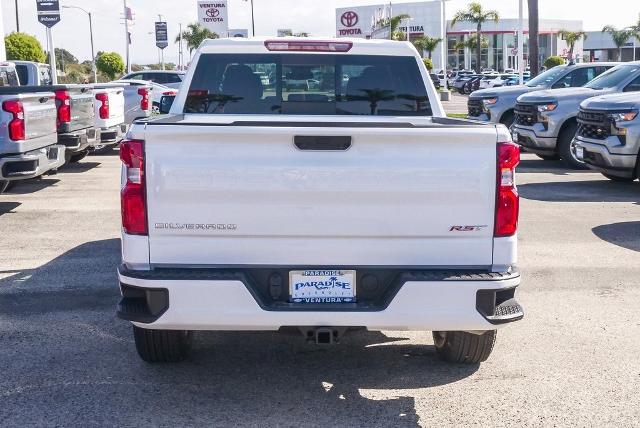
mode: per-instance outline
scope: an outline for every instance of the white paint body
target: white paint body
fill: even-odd
[[[430,117],[386,117],[253,115],[247,116],[186,114],[179,123],[157,126],[134,123],[127,138],[145,140],[145,171],[149,236],[122,235],[123,264],[129,269],[146,270],[158,267],[198,267],[271,265],[290,266],[448,267],[453,269],[477,267],[504,272],[516,263],[516,237],[493,238],[496,189],[496,142],[510,141],[509,131],[501,125],[464,127],[436,125]],[[205,281],[148,280],[120,277],[122,283],[140,287],[169,289],[170,307],[155,323],[140,325],[148,328],[218,330],[272,330],[288,325],[364,326],[370,329],[437,330],[486,330],[495,328],[475,310],[476,290],[515,287],[520,278],[497,281],[457,281],[407,282],[386,309],[376,312],[275,312],[262,309],[240,281]],[[436,117],[445,114],[416,50],[410,44],[382,41],[355,41],[350,55],[415,55]],[[263,41],[230,39],[203,43],[184,82],[188,89],[200,55],[209,52],[266,53]],[[352,146],[347,151],[300,151],[294,144],[294,135],[351,135]],[[373,127],[296,127],[294,122],[410,123],[418,127],[385,128]],[[166,229],[154,225],[165,224],[234,224],[234,230]],[[243,120],[268,121],[272,126],[214,126]],[[181,113],[188,90],[179,92],[171,113]],[[477,231],[455,232],[451,226],[480,226]]]

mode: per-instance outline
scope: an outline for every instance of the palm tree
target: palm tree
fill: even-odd
[[[529,47],[529,57],[530,73],[531,77],[535,77],[538,73],[540,68],[539,59],[539,13],[538,0],[528,0],[528,7]]]
[[[632,28],[628,28],[620,30],[617,30],[615,26],[608,25],[602,28],[602,33],[607,32],[611,36],[612,40],[616,46],[617,50],[618,61],[621,61],[622,52],[622,48],[627,42],[631,37],[635,36],[635,32]]]
[[[571,63],[573,60],[573,54],[575,45],[578,41],[587,39],[587,34],[583,31],[578,31],[574,32],[562,29],[564,30],[560,30],[558,34],[564,39],[569,47],[568,56]]]
[[[431,59],[432,57],[432,52],[436,49],[437,45],[443,40],[441,38],[424,36],[413,41],[413,43],[420,53],[422,55],[424,51],[428,51],[428,58]]]
[[[472,49],[476,48],[477,44],[477,36],[473,35],[466,39],[455,44],[454,49],[461,50],[467,48]],[[483,50],[489,47],[488,41],[485,37],[481,37],[481,46]]]
[[[190,53],[195,49],[197,49],[202,42],[206,39],[216,39],[220,37],[215,33],[197,23],[192,23],[187,26],[187,30],[182,32],[182,38],[187,44]],[[180,42],[180,34],[176,38],[175,42],[178,43]]]
[[[451,22],[451,27],[453,27],[460,22],[470,22],[475,23],[477,27],[476,34],[476,62],[479,73],[481,70],[481,52],[482,48],[481,44],[482,24],[485,22],[490,20],[495,22],[499,22],[499,13],[494,10],[484,10],[481,4],[476,2],[472,2],[468,5],[467,9],[456,12]]]

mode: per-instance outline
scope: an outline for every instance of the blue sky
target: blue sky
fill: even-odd
[[[335,34],[334,9],[340,7],[380,3],[373,0],[254,0],[255,7],[257,35],[274,36],[278,28],[291,28],[297,31],[305,31],[315,35],[331,35]],[[157,14],[163,14],[168,23],[170,38],[178,34],[178,23],[186,24],[197,20],[196,0],[127,0],[136,13],[136,22],[133,32],[132,58],[135,63],[149,63],[158,61],[152,33]],[[583,19],[585,30],[599,30],[606,24],[622,27],[634,24],[640,11],[640,2],[629,0],[609,0],[606,7],[602,7],[602,2],[593,0],[540,0],[540,18]],[[123,7],[123,0],[60,0],[61,4],[81,6],[93,12],[96,50],[106,50],[124,53],[125,45],[124,31],[120,18]],[[63,10],[62,22],[53,27],[56,46],[66,48],[82,60],[90,57],[88,22],[85,14],[75,10]],[[19,0],[21,30],[35,35],[45,45],[45,28],[36,21],[35,0]],[[250,28],[249,2],[241,0],[228,0],[230,26],[234,28]],[[518,13],[518,0],[480,0],[484,7],[498,10],[503,18],[516,18]],[[15,17],[14,0],[1,0],[5,32],[15,31]],[[452,0],[447,2],[447,17],[467,4],[469,0]],[[172,43],[165,51],[165,60],[177,61],[177,45]]]

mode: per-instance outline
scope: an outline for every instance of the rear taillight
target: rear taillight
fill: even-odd
[[[497,176],[496,199],[496,207],[494,237],[505,237],[514,235],[517,231],[517,227],[519,211],[519,197],[516,186],[515,177],[515,169],[520,161],[520,150],[518,145],[510,142],[506,143],[498,143],[497,148]]]
[[[3,110],[12,114],[12,118],[8,124],[8,128],[9,138],[14,141],[25,140],[25,128],[24,111],[22,102],[18,100],[8,100],[3,102]]]
[[[62,90],[56,90],[55,93],[55,97],[57,108],[57,124],[58,128],[62,123],[71,123],[71,101],[70,96],[68,91]]]
[[[268,51],[301,51],[324,52],[347,52],[351,50],[353,43],[349,42],[321,41],[297,41],[275,40],[270,40],[263,42]]]
[[[145,111],[150,109],[149,90],[148,88],[141,88],[139,89],[138,90],[138,94],[142,97],[140,102],[140,106],[141,110]]]
[[[144,167],[144,142],[139,140],[124,140],[120,146],[120,157],[124,166],[126,181],[124,186],[121,191],[121,204],[122,226],[125,233],[133,235],[148,235],[146,208],[145,182]]]
[[[96,100],[100,101],[102,103],[99,107],[99,117],[102,119],[108,119],[110,114],[109,109],[109,97],[107,93],[99,93],[95,95]]]

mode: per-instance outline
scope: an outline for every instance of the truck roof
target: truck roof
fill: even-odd
[[[347,44],[351,46],[347,51],[342,52],[338,51],[300,50],[277,50],[281,53],[324,54],[368,55],[403,56],[414,56],[418,53],[411,43],[407,42],[374,39],[370,40],[353,38],[309,38],[287,37],[273,37],[271,38],[233,38],[207,39],[202,42],[199,48],[200,53],[269,53],[265,43],[320,44]]]

